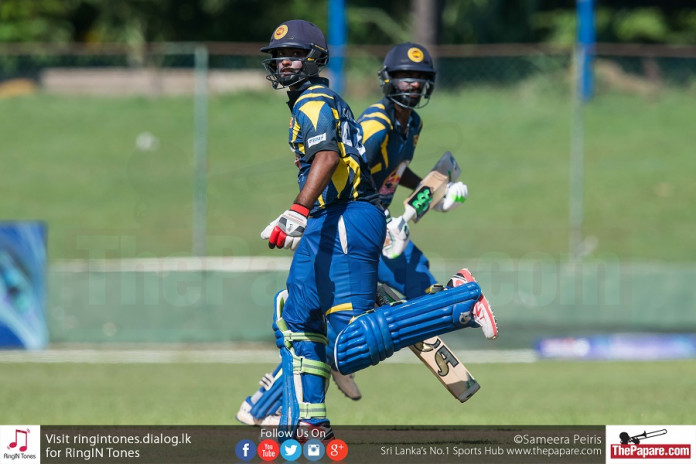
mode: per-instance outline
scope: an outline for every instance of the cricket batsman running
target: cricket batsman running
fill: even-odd
[[[320,70],[328,63],[329,53],[323,33],[316,25],[303,20],[290,20],[279,25],[272,34],[269,45],[260,50],[271,55],[263,62],[273,89],[288,88],[288,105],[291,111],[289,143],[295,157],[300,192],[288,210],[267,226],[261,234],[271,247],[295,250],[286,285],[288,298],[277,298],[274,317],[276,344],[280,348],[283,386],[281,427],[293,435],[298,426],[319,429],[326,440],[333,435],[326,413],[325,394],[330,373],[326,350],[327,341],[327,323],[339,332],[351,318],[374,308],[378,261],[385,234],[384,214],[365,161],[360,129],[348,104],[328,86],[328,80],[319,76]]]
[[[396,172],[402,176],[408,163],[412,157],[416,139],[421,127],[420,118],[414,113],[411,119],[411,111],[419,102],[422,96],[430,97],[435,73],[427,51],[419,48],[422,54],[420,58],[427,58],[426,65],[420,65],[420,69],[407,69],[403,84],[395,82],[396,87],[388,87],[389,93],[382,102],[388,106],[385,117],[394,118],[392,122],[386,123],[380,134],[374,130],[369,134],[375,137],[372,144],[376,149],[376,153],[368,155],[368,159],[376,159],[383,160],[382,169],[385,173],[379,178],[384,186],[387,177],[394,180]],[[364,331],[361,325],[347,324],[353,320],[367,322],[374,314],[365,314],[369,308],[362,305],[358,307],[354,304],[344,303],[322,308],[329,323],[329,340],[330,346],[327,358],[333,369],[336,382],[345,381],[340,387],[347,395],[355,399],[359,398],[359,391],[351,396],[351,387],[352,377],[340,374],[337,362],[344,359],[345,373],[372,365],[375,361],[390,356],[395,348],[410,340],[394,340],[385,346],[376,347],[369,353],[354,353],[347,355],[335,347],[333,343],[347,325],[356,332],[345,333],[344,338],[370,336],[370,332],[374,329],[374,325],[365,326]],[[421,333],[417,333],[411,343],[420,341],[435,333],[441,333],[466,326],[475,327],[484,326],[488,332],[497,331],[492,315],[482,315],[476,322],[476,314],[471,311],[481,294],[477,284],[470,283],[458,294],[451,292],[442,292],[445,296],[432,295],[404,309],[413,310],[417,321],[422,307],[423,319],[429,318],[429,311],[444,310],[456,320],[444,327],[433,328],[431,333],[425,328]],[[243,402],[237,415],[237,420],[250,425],[271,425],[278,422],[279,417],[274,415],[282,401],[285,412],[286,395],[281,387],[287,366],[284,362],[272,374],[268,374],[261,380],[261,389]],[[382,257],[380,263],[380,281],[383,271],[385,280],[389,279],[390,285],[394,280],[394,274],[398,273],[415,282],[409,289],[411,297],[424,295],[426,289],[436,282],[429,272],[427,261],[416,247],[410,244],[406,252],[408,257],[399,261],[397,265],[390,267],[383,262],[387,259]],[[279,292],[275,300],[276,312],[285,312],[287,307],[293,300],[293,292],[304,294],[307,290],[297,285],[292,289],[290,283],[294,278],[292,269],[288,282],[288,290]],[[452,209],[457,201],[463,201],[466,196],[466,187],[460,183],[450,189],[442,202],[442,210]],[[392,189],[379,197],[379,203],[388,205],[396,187],[396,183]],[[409,170],[405,177],[412,189],[421,180]],[[397,98],[406,102],[405,106],[399,106],[398,120],[391,98]],[[398,52],[404,47],[396,46],[397,54],[390,52],[388,59],[398,60],[403,53]],[[348,275],[354,275],[352,271],[341,274],[335,274],[335,277],[349,279]],[[396,236],[391,241],[398,240],[398,234],[403,232],[403,228],[390,232]],[[383,143],[389,135],[394,135],[392,145]],[[295,124],[291,130],[291,145],[294,135],[299,129]],[[381,146],[390,147],[391,153],[385,153],[379,150]],[[306,98],[304,106],[319,98]],[[345,284],[338,285],[338,281],[331,281],[337,289],[342,288]],[[395,286],[406,295],[405,285]],[[299,245],[301,248],[307,239],[306,232]],[[349,257],[353,252],[343,246],[343,250]],[[305,97],[303,94],[297,101],[295,109]],[[329,89],[321,89],[321,93],[329,94]],[[298,259],[299,247],[293,263]],[[376,327],[384,323],[375,321]],[[416,77],[408,77],[410,71]],[[373,300],[376,283],[372,290]],[[284,411],[281,421],[286,420]],[[312,146],[310,141],[304,148]],[[332,296],[333,304],[338,301]],[[313,248],[312,253],[321,249]],[[310,92],[317,87],[309,87]],[[269,234],[267,229],[262,236]],[[285,26],[281,25],[275,33]],[[425,66],[427,71],[420,70]],[[382,222],[387,219],[383,215]],[[383,326],[384,331],[390,329]],[[377,141],[380,136],[383,141]],[[394,134],[389,133],[393,128]],[[304,137],[305,141],[312,140]],[[416,273],[425,274],[425,278],[421,275]],[[351,345],[347,343],[340,346]],[[487,316],[486,320],[480,319]]]

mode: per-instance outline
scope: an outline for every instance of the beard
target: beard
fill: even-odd
[[[394,97],[397,102],[409,108],[414,108],[420,103],[422,96],[421,94],[401,94]]]

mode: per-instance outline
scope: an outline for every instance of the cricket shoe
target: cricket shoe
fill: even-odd
[[[328,422],[316,425],[304,420],[300,420],[297,427],[295,439],[300,443],[303,444],[311,439],[317,439],[321,441],[326,445],[336,437],[331,426]]]
[[[277,413],[276,414],[272,414],[268,416],[267,416],[260,421],[260,426],[263,427],[278,427],[280,423],[281,414]]]
[[[498,326],[493,312],[488,301],[482,293],[475,304],[471,313],[474,321],[480,326],[486,338],[492,340],[497,338],[498,334]],[[456,287],[465,283],[477,281],[468,269],[463,268],[454,275],[446,285],[450,287]]]
[[[344,375],[334,369],[331,370],[332,377],[336,385],[341,392],[346,396],[351,399],[355,401],[360,400],[362,396],[360,391],[354,379],[354,374]]]
[[[249,401],[250,398],[246,398],[242,403],[236,415],[236,419],[243,424],[251,426],[261,426],[264,419],[256,419],[251,413],[252,404]]]

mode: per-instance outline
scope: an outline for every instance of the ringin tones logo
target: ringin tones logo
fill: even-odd
[[[0,426],[0,463],[11,462],[25,464],[40,464],[41,460],[40,451],[40,443],[41,439],[40,426],[36,425],[31,426],[23,425],[12,425],[4,426]]]

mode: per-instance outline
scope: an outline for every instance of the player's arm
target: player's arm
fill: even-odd
[[[339,156],[336,151],[328,150],[323,150],[315,153],[305,184],[290,208],[265,228],[261,235],[262,239],[268,239],[270,248],[296,249],[305,230],[310,210],[323,190],[328,184],[339,161]]]
[[[303,206],[310,210],[321,193],[327,186],[339,162],[339,157],[338,153],[334,151],[325,150],[315,153],[314,158],[304,186],[296,198],[295,203]]]
[[[422,179],[416,174],[408,167],[406,167],[399,181],[399,185],[403,186],[412,190],[416,189]]]
[[[423,179],[409,168],[407,167],[401,177],[399,183],[399,185],[403,186],[410,189],[410,190],[414,190],[418,187],[422,180]],[[419,122],[418,127],[415,133],[414,138],[414,142],[413,149],[416,150],[416,142],[417,138],[420,134],[423,126],[423,122],[418,118]]]

